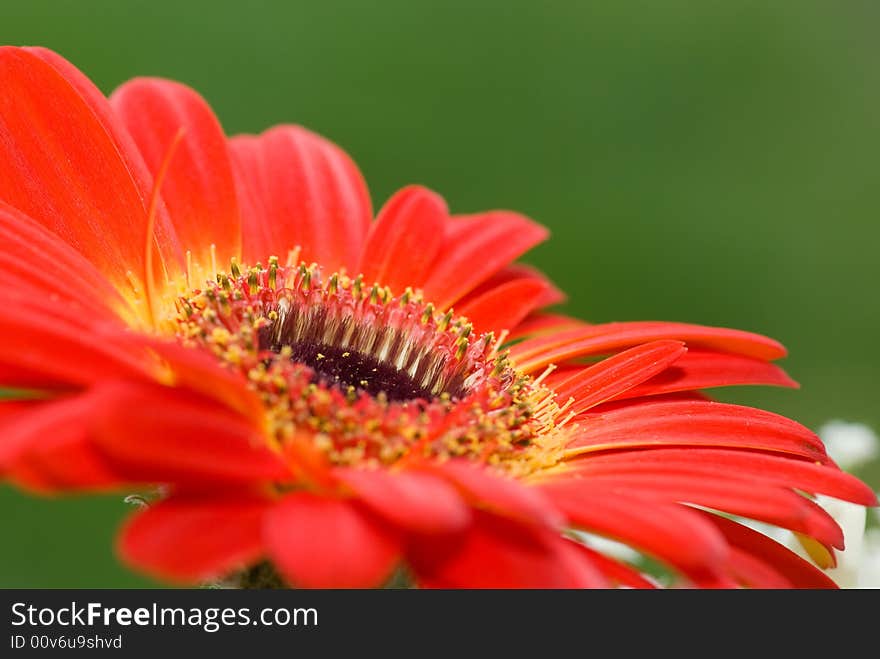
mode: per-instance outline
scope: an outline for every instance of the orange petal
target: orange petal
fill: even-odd
[[[561,335],[571,336],[574,332],[591,326],[591,324],[584,321],[560,314],[548,313],[534,313],[522,321],[510,334],[508,340],[512,341],[529,338],[534,338]]]
[[[101,387],[106,407],[92,422],[93,439],[117,471],[136,481],[171,483],[261,482],[282,479],[289,473],[281,457],[266,446],[265,441],[251,423],[239,415],[209,399],[176,388],[110,382]]]
[[[624,401],[607,405],[601,412],[584,414],[575,437],[569,446],[573,454],[632,447],[695,446],[744,448],[791,454],[825,463],[829,462],[822,443],[814,433],[796,422],[776,414],[752,408],[709,401],[671,400],[651,401],[646,402]]]
[[[171,385],[194,392],[223,403],[230,409],[235,410],[251,420],[257,428],[265,419],[265,408],[257,393],[250,388],[246,379],[242,374],[224,367],[215,356],[207,351],[186,347],[174,341],[164,341],[144,338],[144,344],[155,354],[163,359]]]
[[[594,474],[654,474],[658,475],[679,473],[694,474],[722,479],[733,474],[751,481],[793,488],[807,492],[826,495],[867,506],[877,505],[877,498],[871,488],[857,478],[830,465],[821,465],[804,460],[753,451],[706,448],[652,448],[639,450],[589,455],[568,462],[567,467],[580,476],[587,477]]]
[[[588,481],[588,489],[592,492],[602,487],[608,492],[626,492],[643,498],[670,503],[690,503],[757,520],[805,534],[838,548],[843,548],[843,535],[838,525],[826,511],[810,500],[789,489],[735,476],[723,477],[689,473],[592,473],[589,478],[568,482],[571,488],[578,488]]]
[[[682,340],[688,345],[737,354],[764,360],[773,360],[786,356],[785,348],[776,341],[760,335],[733,329],[657,321],[622,322],[588,326],[558,333],[550,333],[522,341],[511,348],[511,355],[520,368],[530,372],[538,370],[551,363],[559,363],[567,360],[612,352],[649,341],[664,340]]]
[[[558,395],[558,400],[565,401],[569,398],[575,398],[571,411],[579,413],[614,397],[632,388],[664,370],[684,355],[686,349],[682,343],[677,341],[654,341],[624,351],[583,370],[553,387]]]
[[[442,244],[444,227],[448,217],[448,209],[442,197],[422,186],[409,186],[395,193],[385,204],[370,228],[357,270],[368,284],[374,282],[388,286],[398,295],[408,287],[420,288],[424,281],[430,265],[438,254]]]
[[[110,98],[110,103],[133,137],[153,177],[157,175],[178,132],[183,129],[183,138],[174,153],[160,191],[182,246],[192,252],[197,261],[207,267],[211,264],[211,245],[215,245],[217,268],[226,269],[232,257],[241,257],[241,222],[227,141],[221,126],[207,102],[192,89],[180,83],[154,78],[140,78],[129,81],[117,89]]]
[[[119,152],[135,182],[145,206],[150,198],[153,190],[154,180],[134,140],[103,94],[89,79],[70,62],[53,51],[39,47],[29,47],[24,49],[45,61],[58,71],[76,90],[88,105],[117,146]],[[164,206],[161,202],[157,207],[154,228],[155,242],[157,249],[155,262],[163,265],[164,273],[157,271],[157,275],[166,275],[173,277],[181,272],[184,262],[184,254]],[[162,279],[157,279],[157,283],[161,283]]]
[[[798,387],[797,383],[788,376],[784,370],[774,364],[755,358],[696,349],[692,349],[663,372],[618,396],[619,399],[707,388],[738,385],[769,385],[787,387]]]
[[[271,255],[279,256],[283,263],[288,251],[297,246],[301,247],[300,258],[308,263],[316,262],[331,272],[344,267],[350,271],[357,266],[372,216],[369,194],[360,171],[344,151],[324,138],[299,126],[276,126],[259,136],[238,136],[231,139],[230,146],[242,213],[244,259],[250,263],[263,262]]]
[[[456,313],[468,318],[478,333],[492,331],[496,333],[517,327],[524,318],[537,309],[563,301],[565,297],[543,274],[525,266],[515,264],[506,268],[476,288],[457,303]]]
[[[447,309],[466,294],[508,265],[527,250],[546,239],[549,233],[545,228],[522,215],[508,211],[492,211],[484,213],[453,217],[447,224],[443,247],[433,265],[423,288],[426,300],[435,304],[438,309]]]
[[[109,320],[117,316],[132,321],[134,317],[132,309],[89,260],[54,233],[11,206],[0,201],[0,289],[15,290],[53,306],[66,305],[78,313],[97,319]]]
[[[0,49],[0,88],[4,89],[0,103],[0,159],[4,164],[0,180],[0,200],[6,201],[63,238],[93,263],[123,294],[132,295],[129,273],[140,290],[145,280],[144,254],[147,237],[146,211],[139,190],[116,145],[93,111],[76,90],[54,67],[33,54],[18,48],[4,47]]]
[[[101,379],[115,377],[153,378],[152,365],[139,338],[135,335],[124,331],[118,321],[95,319],[65,305],[53,305],[41,296],[28,296],[26,292],[13,290],[0,291],[0,371],[6,379],[0,384],[9,385],[23,384],[22,380],[48,387],[85,385]]]

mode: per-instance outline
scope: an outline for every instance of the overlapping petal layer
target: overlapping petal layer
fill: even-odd
[[[0,159],[4,164],[0,185],[0,199],[17,208],[59,236],[92,262],[120,292],[142,287],[145,281],[144,254],[148,239],[145,203],[137,184],[111,135],[79,92],[53,66],[31,52],[4,46],[0,51],[0,88],[4,89],[0,103]]]
[[[227,265],[232,257],[241,258],[241,221],[227,141],[219,122],[206,102],[190,88],[174,81],[141,78],[125,83],[112,94],[110,101],[113,109],[135,141],[153,177],[157,176],[166,158],[171,158],[161,191],[180,243],[190,250],[197,250],[194,255],[202,264],[210,265],[214,248],[213,260],[219,264]],[[180,145],[174,145],[179,132]]]
[[[230,143],[235,174],[242,206],[243,256],[247,262],[263,261],[272,254],[283,258],[296,246],[301,247],[301,258],[308,262],[318,262],[331,271],[342,268],[355,269],[372,218],[371,201],[365,184],[357,167],[343,151],[323,138],[299,126],[278,126],[258,136],[241,136],[233,138]]]
[[[163,484],[167,497],[134,516],[122,531],[118,550],[129,563],[161,578],[184,583],[217,578],[268,559],[291,585],[307,587],[379,586],[404,565],[419,586],[434,587],[653,587],[638,567],[616,561],[563,535],[571,527],[620,540],[669,566],[695,587],[825,587],[834,585],[822,572],[780,545],[713,510],[770,522],[806,535],[832,556],[843,540],[839,527],[806,494],[825,494],[866,505],[877,503],[869,487],[836,469],[816,436],[801,425],[769,412],[706,400],[699,389],[742,384],[797,386],[773,361],[786,353],[773,339],[737,330],[658,321],[592,324],[540,311],[564,297],[544,275],[512,262],[547,236],[545,228],[510,210],[451,217],[443,198],[422,186],[408,186],[387,200],[374,222],[368,190],[356,165],[339,147],[300,126],[278,126],[258,136],[226,137],[210,107],[194,90],[173,81],[140,78],[125,84],[108,100],[70,62],[44,49],[1,48],[0,58],[0,333],[0,385],[30,388],[28,400],[0,402],[0,475],[28,489],[52,492]],[[485,349],[508,350],[518,382],[534,388],[534,396],[516,401],[546,423],[528,443],[528,467],[522,473],[501,471],[495,443],[473,451],[502,413],[485,414],[458,438],[443,434],[468,411],[457,406],[446,416],[419,403],[398,413],[416,420],[392,428],[420,448],[471,442],[467,458],[416,451],[392,465],[335,463],[319,447],[327,444],[329,399],[303,397],[314,422],[288,428],[272,414],[288,383],[264,372],[235,370],[240,355],[228,349],[233,323],[212,336],[170,334],[166,325],[188,310],[180,297],[180,274],[189,274],[191,290],[224,280],[226,268],[269,263],[271,256],[355,277],[401,295],[409,287],[441,313],[456,308],[457,349],[468,349],[490,330],[510,343]],[[363,399],[377,414],[365,426],[391,427],[385,402]],[[489,368],[463,381],[479,383]]]

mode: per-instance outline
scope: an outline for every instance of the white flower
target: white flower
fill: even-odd
[[[641,556],[639,552],[625,544],[616,541],[602,536],[577,530],[573,532],[584,544],[601,553],[627,563],[634,563],[638,561]]]
[[[867,511],[865,507],[819,494],[816,498],[816,503],[826,510],[839,525],[844,535],[846,551],[835,551],[837,566],[825,572],[842,588],[880,588],[880,528],[870,528],[866,530]],[[834,420],[824,424],[817,432],[826,446],[827,453],[843,470],[848,471],[868,463],[880,456],[880,440],[875,432],[864,424]],[[750,520],[739,520],[748,526],[765,534],[789,548],[806,560],[811,560],[798,540],[796,535],[784,529]],[[876,521],[880,524],[880,508],[873,511]]]
[[[827,453],[842,469],[848,471],[860,466],[874,459],[880,455],[880,440],[875,432],[869,427],[863,424],[836,420],[832,420],[820,427],[817,433],[822,439],[826,446]]]
[[[865,549],[866,508],[862,506],[819,494],[815,502],[826,510],[838,524],[843,532],[845,541],[845,551],[834,551],[837,559],[837,567],[827,570],[827,574],[842,588],[852,588],[867,587],[862,582],[862,570],[866,555]]]
[[[860,588],[876,588],[880,589],[880,528],[871,528],[865,533],[862,563],[860,567],[858,584]]]

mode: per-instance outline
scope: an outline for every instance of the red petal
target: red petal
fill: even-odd
[[[701,512],[701,514],[717,528],[731,545],[763,562],[799,588],[813,588],[836,589],[836,585],[831,578],[787,548],[768,537],[731,520],[709,513]]]
[[[29,456],[20,464],[15,466],[19,475],[29,470],[32,476],[38,473],[40,481],[31,481],[31,486],[37,491],[44,493],[62,493],[69,496],[72,491],[82,491],[104,493],[131,487],[132,482],[121,478],[98,452],[87,442],[72,441],[68,443],[53,445],[46,456],[41,450]],[[24,480],[16,480],[24,487],[28,487]]]
[[[2,388],[27,390],[32,391],[39,391],[45,394],[69,392],[80,388],[68,382],[47,379],[38,368],[27,368],[23,366],[0,363],[0,381]]]
[[[91,108],[55,68],[35,55],[14,47],[3,47],[0,52],[0,153],[4,166],[0,181],[0,197],[61,236],[88,258],[125,294],[131,291],[128,273],[132,273],[136,281],[143,282],[147,225],[145,208],[139,190],[116,145]]]
[[[652,396],[613,400],[600,404],[580,415],[581,418],[598,418],[605,413],[622,409],[649,404],[691,402],[711,402],[715,400],[702,391],[686,391],[652,395]]]
[[[4,397],[0,397],[0,423],[4,423],[18,417],[22,412],[26,412],[34,409],[44,401],[37,399],[25,399]],[[0,442],[0,456],[3,456],[4,444]]]
[[[571,542],[546,528],[527,525],[486,513],[478,513],[474,524],[468,533],[452,538],[431,539],[418,544],[412,550],[411,559],[420,587],[435,588],[599,588],[607,586],[607,582],[587,557],[575,548]]]
[[[30,47],[24,49],[51,65],[74,87],[93,112],[116,145],[139,190],[139,194],[146,209],[153,190],[153,178],[134,140],[101,91],[81,72],[71,63],[53,51],[38,47]],[[166,273],[171,277],[181,272],[184,261],[184,255],[164,205],[160,202],[156,209],[154,233],[158,250],[156,263],[162,263]]]
[[[198,393],[206,397],[221,402],[229,408],[237,411],[257,425],[263,422],[265,417],[265,408],[258,394],[249,388],[247,380],[240,373],[226,368],[209,352],[185,347],[174,341],[147,340],[150,350],[165,360],[170,385]]]
[[[573,525],[618,540],[669,563],[690,575],[703,575],[717,573],[727,560],[727,549],[723,539],[716,529],[699,517],[695,511],[680,505],[662,502],[652,498],[612,489],[601,483],[593,483],[584,480],[576,482],[549,482],[539,486],[567,516]]]
[[[799,424],[782,416],[751,408],[708,401],[673,401],[669,402],[650,402],[626,405],[597,414],[584,415],[577,434],[569,446],[573,453],[577,453],[633,447],[670,446],[696,446],[733,447],[787,453],[826,463],[828,459],[821,441],[815,434]]]
[[[559,314],[543,313],[538,313],[530,316],[518,325],[509,335],[510,341],[526,338],[533,338],[545,336],[554,336],[579,331],[592,325],[584,321]]]
[[[753,358],[701,350],[691,350],[668,369],[617,397],[628,398],[715,387],[739,385],[771,385],[787,387],[798,387],[797,383],[793,380],[778,366]]]
[[[148,199],[152,189],[152,177],[134,141],[102,92],[74,65],[58,54],[48,49],[40,47],[28,47],[22,49],[51,65],[78,93],[94,113],[103,127],[120,148],[120,154],[137,182],[142,199]]]
[[[94,395],[84,394],[50,401],[0,402],[3,441],[0,445],[0,473],[26,487],[42,491],[51,491],[68,488],[100,489],[121,484],[123,479],[112,470],[88,442],[88,424],[93,415],[101,413],[100,401]]]
[[[219,122],[205,100],[192,89],[179,83],[161,79],[141,78],[126,82],[111,95],[110,102],[133,137],[153,176],[157,175],[179,130],[184,129],[183,138],[174,152],[160,191],[173,222],[178,237],[184,249],[191,250],[198,261],[207,267],[211,265],[210,245],[216,245],[217,268],[226,269],[231,257],[241,258],[241,223],[227,141]]]
[[[281,457],[267,447],[256,428],[239,415],[211,400],[174,388],[123,383],[107,383],[102,389],[106,408],[93,422],[94,440],[118,471],[139,482],[173,482],[192,483],[283,479],[289,473]]]
[[[461,461],[451,460],[444,463],[420,462],[414,467],[435,474],[453,484],[471,505],[477,508],[490,511],[498,515],[512,518],[522,522],[528,522],[560,529],[564,519],[540,491],[517,482],[497,476],[488,471]]]
[[[546,296],[540,300],[540,306],[546,306],[562,302],[567,299],[565,294],[555,286],[551,280],[541,271],[529,265],[520,263],[511,263],[468,293],[458,304],[464,304],[466,300],[474,299],[500,286],[514,281],[525,280],[541,281],[546,290]],[[555,317],[551,314],[535,315],[529,317],[526,325],[538,318],[548,318]],[[521,323],[518,327],[524,326]]]
[[[24,291],[12,290],[0,291],[0,369],[8,379],[1,383],[7,385],[22,384],[18,375],[26,382],[33,381],[38,373],[44,386],[63,385],[84,385],[99,379],[120,377],[153,378],[153,371],[139,338],[135,335],[124,331],[117,322],[97,321],[67,306],[47,304],[45,298],[23,295]]]
[[[555,304],[564,300],[565,296],[543,275],[523,266],[514,265],[507,268],[487,281],[460,300],[457,306],[457,314],[467,317],[479,334],[490,331],[497,333],[514,328],[531,312],[546,305]]]
[[[395,193],[386,203],[370,228],[357,271],[361,273],[368,284],[374,282],[388,286],[396,293],[402,293],[407,287],[418,288],[424,283],[430,265],[439,252],[443,242],[443,234],[448,211],[445,201],[437,194],[420,186],[409,186]]]
[[[573,397],[576,401],[570,410],[579,413],[614,397],[630,389],[664,370],[687,351],[682,343],[677,341],[654,341],[619,353],[583,370],[553,387],[557,393],[559,402]]]
[[[28,296],[52,301],[52,305],[65,304],[83,315],[108,320],[120,315],[133,321],[134,315],[131,309],[107,280],[89,261],[54,234],[16,209],[0,201],[0,289],[15,289]]]
[[[106,460],[83,435],[79,434],[80,428],[65,428],[49,442],[32,446],[30,450],[12,465],[10,471],[12,479],[24,486],[46,493],[75,490],[101,491],[118,489],[126,484],[131,485],[130,481],[120,476]]]
[[[579,475],[586,476],[605,473],[628,474],[661,474],[683,473],[722,478],[734,475],[758,483],[772,484],[829,496],[867,506],[877,505],[877,498],[872,489],[855,477],[831,466],[775,455],[751,451],[695,448],[654,448],[648,450],[628,451],[586,456],[566,464]]]
[[[335,475],[353,491],[359,500],[390,522],[417,533],[433,534],[460,531],[468,525],[471,519],[470,510],[453,487],[437,477],[422,473],[406,472],[369,471],[354,469],[338,469]]]
[[[264,532],[268,549],[275,565],[293,586],[305,588],[361,588],[379,586],[389,577],[401,557],[399,539],[379,521],[356,504],[346,500],[323,498],[304,491],[286,496],[265,519]]]
[[[219,495],[210,499],[172,498],[152,505],[129,520],[121,532],[118,543],[118,550],[123,559],[133,566],[159,578],[194,584],[224,576],[257,560],[263,554],[262,525],[271,502],[251,497],[227,498]]]
[[[239,136],[232,139],[230,145],[242,212],[244,259],[249,262],[264,261],[271,255],[279,256],[283,262],[289,250],[299,245],[302,249],[300,256],[306,262],[316,262],[331,272],[345,266],[350,272],[357,264],[373,215],[368,191],[358,168],[340,148],[318,135],[298,126],[277,126],[257,137]]]
[[[690,503],[761,521],[802,533],[839,548],[843,548],[843,533],[826,511],[808,499],[788,489],[741,478],[710,476],[682,473],[663,473],[655,471],[651,473],[591,473],[588,479],[570,481],[570,487],[576,488],[589,481],[588,489],[604,488],[607,493],[626,492],[640,497],[672,503]]]
[[[688,346],[701,347],[748,356],[764,360],[771,360],[786,356],[786,351],[778,342],[763,336],[738,330],[678,323],[649,321],[645,322],[623,322],[589,326],[556,334],[550,334],[523,341],[511,348],[511,355],[520,368],[530,372],[538,370],[551,363],[559,363],[570,359],[612,352],[649,341],[664,340],[678,340],[686,342]]]
[[[532,247],[546,239],[548,233],[546,229],[520,214],[506,211],[492,211],[486,213],[455,217],[448,222],[443,246],[423,287],[425,298],[439,309],[447,309],[462,297]]]
[[[628,565],[623,563],[581,544],[577,544],[578,549],[589,557],[591,562],[607,579],[611,584],[638,589],[656,589],[657,586],[640,573]]]
[[[730,557],[728,563],[728,570],[734,578],[747,587],[762,589],[787,589],[792,588],[793,584],[770,565],[750,554],[736,547],[731,547]]]

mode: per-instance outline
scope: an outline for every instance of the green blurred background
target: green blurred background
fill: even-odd
[[[792,354],[784,364],[803,387],[799,392],[748,388],[723,394],[723,398],[758,405],[793,417],[814,428],[833,417],[880,426],[878,330],[880,326],[878,239],[880,118],[880,4],[869,0],[825,2],[707,1],[507,2],[382,0],[378,2],[258,2],[2,0],[0,43],[49,46],[69,58],[107,92],[129,77],[152,74],[182,80],[204,93],[229,133],[258,131],[278,122],[300,122],[328,136],[348,150],[366,174],[377,208],[395,188],[417,181],[443,192],[454,212],[506,207],[523,211],[552,228],[553,238],[528,256],[571,295],[565,310],[591,320],[668,319],[731,326],[767,333],[785,342]],[[121,568],[112,552],[113,531],[128,511],[119,497],[34,500],[5,487],[0,492],[4,537],[0,551],[0,587],[107,587],[152,585]],[[880,468],[860,473],[880,488]]]

